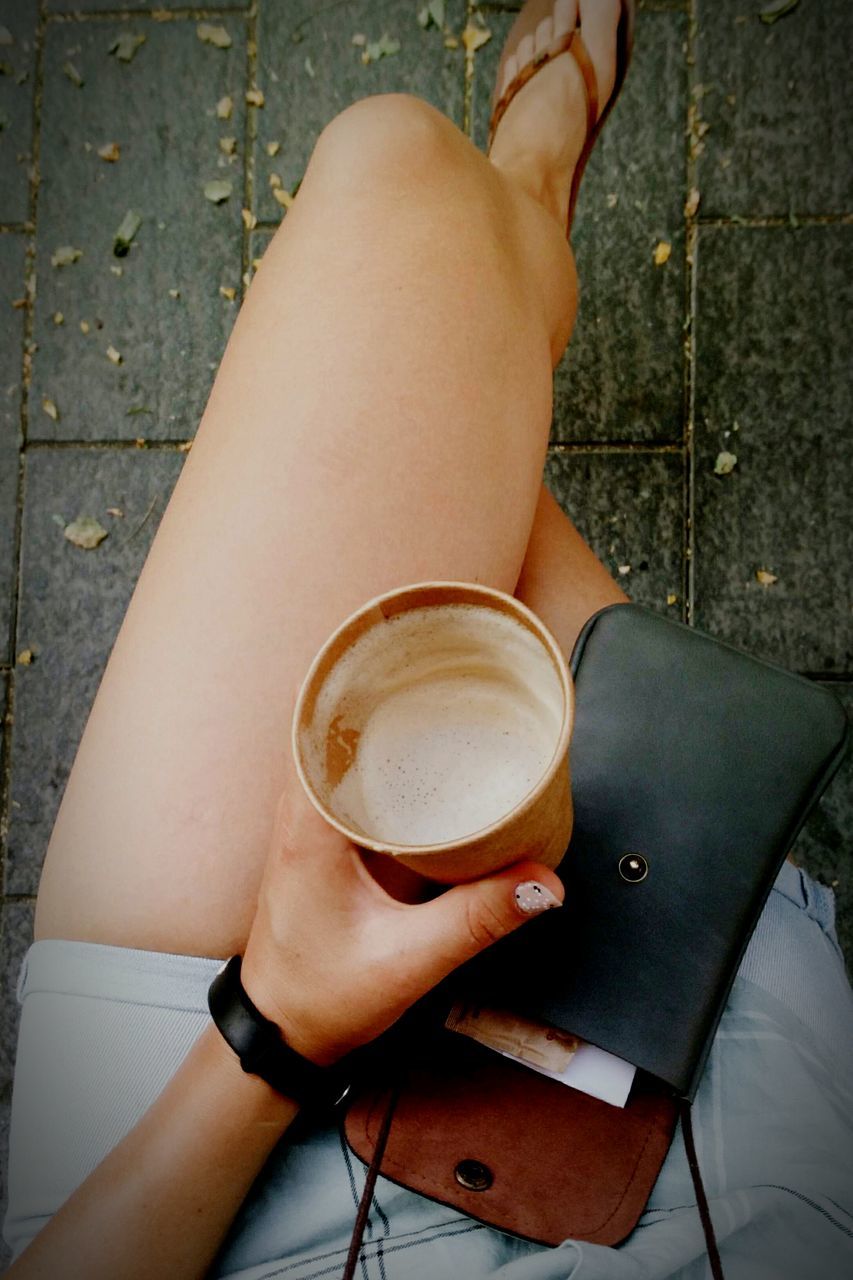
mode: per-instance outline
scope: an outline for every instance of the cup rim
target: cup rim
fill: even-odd
[[[291,748],[296,769],[306,795],[322,817],[358,847],[380,853],[410,857],[464,849],[481,841],[532,806],[552,784],[556,765],[566,757],[574,726],[575,692],[568,664],[552,632],[532,609],[510,594],[483,584],[461,580],[424,580],[394,588],[370,599],[346,617],[327,638],[310,664],[297,695],[291,725]],[[463,837],[438,843],[408,845],[392,841],[384,841],[357,831],[335,815],[317,795],[303,765],[298,729],[304,704],[312,688],[317,671],[331,648],[346,629],[383,603],[408,593],[448,588],[481,595],[485,603],[499,598],[508,604],[512,610],[526,617],[535,633],[547,650],[559,677],[564,699],[564,715],[560,734],[552,756],[537,783],[509,810],[494,822]]]

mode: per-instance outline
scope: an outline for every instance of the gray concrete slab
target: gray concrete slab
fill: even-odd
[[[853,303],[853,226],[824,226],[798,229],[702,229],[699,246],[696,415],[696,624],[781,665],[807,672],[836,674],[853,672],[853,638],[851,634],[853,527],[849,518],[853,478],[850,425],[853,373],[844,336]],[[715,475],[715,462],[721,450],[735,454],[738,463],[730,475]],[[773,575],[776,581],[757,581],[759,570]]]
[[[6,872],[6,893],[34,894],[54,820],[91,704],[139,573],[183,461],[183,455],[174,451],[130,449],[33,450],[28,453],[22,544],[22,603],[18,626],[19,643],[34,650],[33,665],[15,668],[15,717],[12,742],[10,800]],[[94,550],[84,550],[68,542],[59,523],[89,514],[108,529],[108,537]],[[122,511],[122,517],[108,514],[111,507]]]
[[[165,12],[191,8],[196,10],[237,9],[250,7],[251,0],[206,0],[202,3],[189,5],[183,0],[122,0],[121,4],[113,0],[45,0],[45,8],[50,13],[73,14],[82,11],[89,13],[114,12],[118,10],[123,13]]]
[[[18,453],[20,438],[21,384],[25,311],[13,304],[25,298],[26,242],[23,234],[0,234],[0,663],[11,661],[10,618],[15,579],[15,536],[18,478]]]
[[[685,243],[684,218],[686,167],[684,134],[686,115],[685,14],[644,10],[638,17],[635,53],[623,91],[591,155],[581,186],[572,235],[580,282],[580,310],[572,340],[556,371],[552,441],[681,441],[683,429]],[[493,38],[477,52],[473,90],[474,140],[485,150],[488,135],[489,107],[501,50],[516,14],[488,12],[488,25]],[[655,249],[661,241],[672,246],[667,263],[655,266]]]
[[[239,287],[241,274],[246,42],[244,19],[222,16],[234,44],[225,51],[199,41],[195,21],[50,23],[46,40],[37,249],[37,296],[35,316],[34,402],[48,395],[59,409],[57,422],[40,412],[33,416],[29,438],[46,440],[179,439],[193,435],[236,312],[219,287]],[[143,219],[126,257],[114,256],[115,234],[129,210]],[[119,33],[145,34],[146,39],[128,63],[108,53]],[[231,196],[216,205],[205,197],[205,185],[213,179],[232,183]],[[82,257],[67,266],[51,265],[58,248],[80,249]],[[233,96],[233,116],[226,122],[216,117],[217,102],[227,94]],[[104,161],[97,150],[114,141],[120,146],[118,161]],[[85,82],[76,87],[61,68],[70,58]],[[238,139],[232,157],[219,149],[222,136]],[[111,347],[122,358],[118,364],[107,353]]]
[[[794,860],[804,866],[809,873],[823,883],[833,888],[836,898],[836,924],[839,941],[847,959],[848,973],[853,976],[853,856],[851,852],[851,834],[853,830],[853,757],[848,753],[848,758],[806,823],[793,848]],[[853,722],[853,683],[835,682],[827,686],[842,702]]]
[[[2,992],[0,1003],[0,1100],[7,1102],[11,1099],[12,1075],[19,1021],[19,1008],[16,997],[16,986],[21,963],[32,938],[33,906],[28,903],[12,903],[3,904],[0,921],[0,981]]]
[[[378,93],[409,92],[428,100],[461,126],[466,54],[460,42],[455,50],[444,47],[444,34],[433,25],[425,29],[417,23],[418,6],[398,0],[352,0],[344,6],[319,6],[310,0],[295,0],[289,5],[262,4],[258,19],[258,86],[265,94],[265,106],[257,112],[254,211],[261,220],[279,222],[284,210],[273,195],[270,179],[280,178],[283,188],[291,192],[305,170],[319,133],[336,114],[358,99]],[[386,34],[401,46],[397,52],[363,64],[362,55],[367,46],[352,44],[352,36],[362,34],[372,44]],[[465,25],[465,0],[447,0],[446,23],[458,37]]]
[[[680,620],[683,608],[683,460],[679,453],[609,452],[572,452],[550,450],[546,461],[545,484],[631,600]]]
[[[853,206],[853,82],[849,73],[851,46],[849,0],[820,0],[820,4],[803,2],[769,26],[759,15],[772,7],[767,3],[744,4],[742,0],[697,0],[696,77],[705,90],[699,102],[699,116],[708,126],[698,163],[703,215],[751,215],[826,214],[848,212]]]
[[[11,41],[0,46],[0,223],[23,223],[29,218],[30,176],[32,163],[33,113],[36,53],[35,44],[38,7],[37,0],[0,0],[0,24],[11,37]]]

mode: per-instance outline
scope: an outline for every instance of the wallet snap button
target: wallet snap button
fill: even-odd
[[[465,1188],[472,1191],[482,1191],[487,1189],[492,1185],[493,1179],[492,1171],[485,1165],[477,1160],[466,1159],[459,1162],[455,1170],[455,1176],[458,1183]]]
[[[649,866],[644,856],[638,853],[628,853],[621,858],[618,867],[619,873],[624,880],[630,883],[638,883],[644,880],[648,874]]]

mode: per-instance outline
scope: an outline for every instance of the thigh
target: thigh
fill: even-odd
[[[286,763],[294,698],[313,655],[334,627],[365,600],[397,585],[430,578],[473,580],[512,592],[518,579],[536,507],[551,417],[553,340],[523,247],[523,218],[491,166],[450,123],[426,127],[420,113],[417,158],[395,165],[394,138],[382,138],[383,163],[344,176],[319,145],[292,208],[269,248],[235,326],[194,444],[144,566],[85,729],[48,850],[37,911],[36,935],[203,955],[227,955],[244,945]],[[564,256],[541,266],[566,275]]]

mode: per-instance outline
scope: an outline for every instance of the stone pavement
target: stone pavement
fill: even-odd
[[[210,0],[202,10],[174,0],[0,0],[0,701],[6,708],[0,780],[4,869],[0,969],[0,1112],[7,1127],[15,1028],[14,976],[29,938],[41,860],[85,719],[133,587],[191,440],[246,284],[301,176],[318,132],[335,113],[365,94],[404,90],[429,99],[484,148],[490,93],[501,46],[518,6],[446,0],[444,29],[417,20],[422,0]],[[648,0],[639,13],[636,56],[625,92],[588,167],[576,219],[575,242],[583,293],[577,332],[557,372],[547,484],[633,598],[830,686],[853,708],[851,633],[851,365],[844,318],[853,311],[853,85],[847,71],[852,43],[848,0],[803,0],[772,22],[773,0]],[[853,879],[850,850],[853,789],[849,767],[833,785],[796,844],[796,857],[837,892],[841,940],[853,957]],[[62,528],[81,514],[96,517],[109,534],[95,550],[71,545]],[[114,234],[130,209],[142,218],[125,257],[114,256]],[[727,475],[714,470],[722,451],[738,458]],[[467,22],[491,36],[467,41],[460,39]]]

